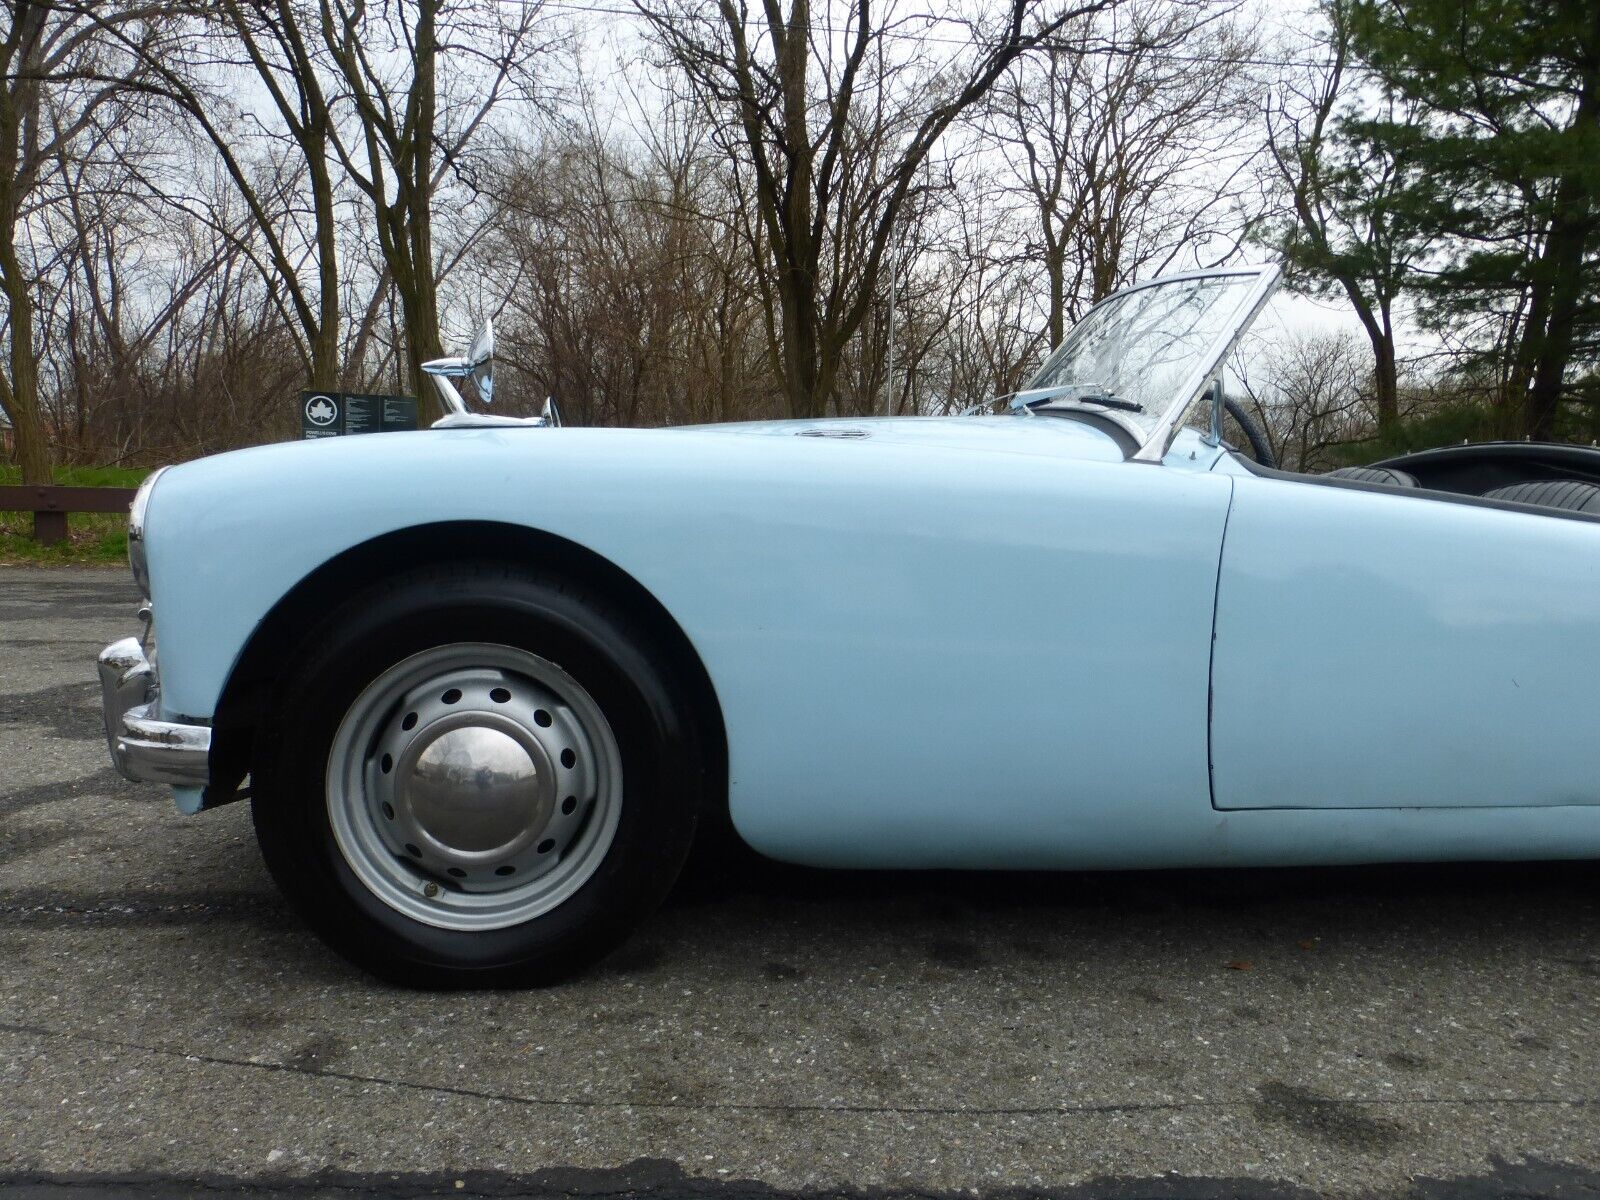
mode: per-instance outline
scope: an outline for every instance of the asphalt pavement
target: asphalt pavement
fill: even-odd
[[[133,588],[121,571],[0,568],[0,1187],[31,1196],[173,1193],[196,1195],[508,1194],[775,1197],[797,1193],[1115,1196],[1532,1195],[1600,1197],[1600,868],[1592,864],[1061,875],[831,874],[730,857],[700,862],[667,906],[603,966],[561,987],[523,992],[422,994],[377,984],[330,955],[286,910],[261,865],[244,805],[184,818],[161,788],[122,782],[105,759],[92,661],[102,643],[135,630]]]

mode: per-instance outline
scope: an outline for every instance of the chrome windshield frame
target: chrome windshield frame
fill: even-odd
[[[1256,277],[1253,285],[1242,295],[1228,319],[1226,332],[1220,334],[1208,352],[1176,390],[1173,401],[1160,414],[1150,428],[1111,409],[1093,409],[1096,415],[1112,420],[1125,429],[1140,448],[1127,461],[1159,464],[1167,453],[1183,417],[1245,332],[1250,328],[1281,280],[1281,269],[1276,263],[1251,266],[1209,268],[1162,276],[1118,290],[1097,303],[1074,324],[1075,329],[1099,309],[1134,292],[1195,279]],[[1032,377],[1036,381],[1051,359]],[[1052,360],[1059,346],[1051,351]]]

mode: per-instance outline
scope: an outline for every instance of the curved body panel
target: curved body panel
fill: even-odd
[[[770,437],[771,432],[483,430],[265,448],[174,468],[152,498],[149,544],[167,710],[208,717],[250,630],[292,585],[338,551],[420,521],[489,520],[526,524],[581,544],[627,571],[663,603],[700,653],[726,718],[733,820],[755,848],[786,858],[857,864],[1051,866],[1074,852],[1084,824],[1130,821],[1157,829],[1174,809],[1206,807],[1206,700],[1212,593],[1231,481],[1219,475],[1133,466],[1082,451],[1102,437],[1066,420],[974,420],[964,446],[906,445],[893,438]]]
[[[1596,700],[1600,698],[1600,522],[1564,519],[1392,489],[1356,490],[1240,474],[1236,482],[1219,583],[1213,682],[1213,789],[1218,808],[1467,807],[1600,804],[1600,745],[1594,737]]]
[[[1542,751],[1534,741],[1557,696],[1593,705],[1595,606],[1593,525],[1405,498],[1389,545],[1362,508],[1384,497],[1213,470],[1219,454],[1183,432],[1162,464],[1131,464],[1110,436],[1080,421],[1040,418],[782,423],[694,430],[465,429],[263,447],[170,469],[150,495],[146,537],[163,679],[160,717],[208,721],[250,634],[283,595],[327,560],[384,534],[439,521],[503,522],[545,531],[586,547],[631,575],[672,614],[703,661],[726,721],[732,818],[749,843],[772,856],[820,865],[892,867],[1134,867],[1362,862],[1399,859],[1600,856],[1600,808],[1574,787],[1593,752],[1574,742],[1525,801],[1502,786]],[[1290,638],[1306,674],[1338,672],[1362,634],[1349,592],[1356,575],[1312,571],[1328,549],[1371,555],[1377,577],[1397,581],[1407,566],[1493,609],[1486,626],[1468,609],[1400,605],[1409,629],[1488,648],[1480,670],[1500,674],[1515,658],[1536,655],[1540,703],[1524,710],[1496,691],[1505,765],[1497,782],[1439,769],[1440,758],[1413,755],[1409,807],[1232,807],[1253,788],[1244,754],[1323,755],[1296,776],[1323,800],[1356,794],[1372,741],[1355,683],[1371,665],[1358,655],[1337,696],[1351,723],[1317,745],[1296,724],[1317,706],[1314,685],[1285,683],[1271,652]],[[1523,641],[1499,645],[1499,635],[1518,636],[1518,588],[1506,580],[1479,587],[1469,568],[1476,545],[1506,522],[1497,571],[1531,571],[1543,595],[1524,599]],[[1438,711],[1468,728],[1484,714],[1455,694]],[[1412,680],[1381,679],[1397,698],[1371,718],[1396,717]],[[1210,730],[1215,630],[1218,729]],[[1435,521],[1412,508],[1479,514]],[[1360,603],[1388,604],[1376,587]]]

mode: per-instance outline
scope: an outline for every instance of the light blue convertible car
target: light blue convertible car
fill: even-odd
[[[870,868],[1110,868],[1600,856],[1600,451],[1522,444],[1456,447],[1322,477],[1289,474],[1222,444],[1222,362],[1277,282],[1270,266],[1180,275],[1117,293],[1085,316],[1024,392],[963,417],[794,421],[666,430],[584,429],[468,414],[447,376],[487,373],[487,349],[432,365],[454,409],[433,431],[269,445],[159,471],[141,489],[130,521],[132,571],[148,599],[145,635],[108,646],[100,661],[111,755],[128,777],[170,784],[188,813],[248,796],[266,863],[297,910],[338,951],[393,980],[428,986],[548,981],[613,948],[670,888],[699,829],[726,822],[758,852],[795,863]]]

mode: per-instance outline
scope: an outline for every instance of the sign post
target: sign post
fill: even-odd
[[[305,439],[418,429],[418,407],[416,399],[410,396],[319,391],[302,391],[299,397],[301,438]]]

